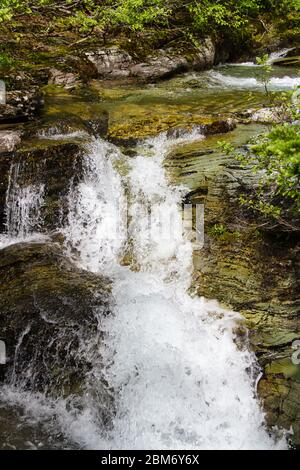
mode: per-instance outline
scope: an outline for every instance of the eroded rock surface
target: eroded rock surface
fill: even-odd
[[[6,97],[6,104],[0,104],[0,124],[2,123],[21,122],[31,120],[38,114],[42,107],[44,103],[43,97],[37,86],[29,90],[16,90],[7,92]]]
[[[6,381],[20,384],[24,389],[38,390],[60,396],[84,390],[86,376],[94,365],[93,360],[100,361],[101,339],[101,319],[110,312],[110,283],[108,279],[79,269],[64,256],[58,245],[41,243],[20,243],[1,250],[0,265],[1,284],[0,289],[1,310],[0,315],[0,337],[7,345],[8,362],[5,367]]]
[[[21,135],[22,135],[21,131],[13,130],[0,130],[0,153],[12,152],[17,146],[21,141]]]
[[[195,273],[194,286],[199,294],[212,299],[216,298],[226,306],[238,311],[245,317],[250,333],[250,339],[263,370],[263,376],[258,388],[267,414],[267,421],[270,426],[278,425],[289,430],[292,425],[294,434],[290,441],[295,445],[300,446],[300,428],[299,424],[300,408],[299,396],[300,386],[300,365],[293,361],[295,341],[300,340],[300,304],[299,287],[300,265],[300,246],[297,232],[282,230],[277,226],[273,229],[248,211],[239,202],[240,195],[253,192],[257,186],[257,177],[248,169],[242,169],[237,162],[228,160],[213,149],[211,152],[194,152],[186,156],[187,160],[198,158],[201,164],[202,175],[199,179],[199,186],[192,191],[186,202],[205,204],[205,244],[202,250],[195,252],[194,259]],[[175,155],[171,163],[175,165],[183,164],[184,158]]]
[[[161,49],[146,57],[143,61],[139,61],[131,56],[129,53],[116,47],[96,50],[86,53],[86,58],[95,66],[99,78],[114,79],[133,77],[145,81],[154,81],[170,77],[178,73],[190,70],[203,70],[213,66],[215,59],[215,46],[211,38],[203,39],[199,50],[188,53],[181,51],[170,49],[165,50]]]

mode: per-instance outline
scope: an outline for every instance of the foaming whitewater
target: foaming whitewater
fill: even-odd
[[[66,253],[83,268],[94,273],[104,273],[112,279],[114,300],[113,313],[105,318],[95,310],[102,328],[81,352],[95,366],[85,379],[87,392],[81,396],[54,399],[39,393],[28,392],[13,383],[3,386],[0,391],[0,403],[25,410],[30,422],[35,423],[49,436],[50,447],[58,444],[65,448],[116,449],[280,449],[286,447],[286,441],[269,435],[264,425],[264,416],[255,392],[258,371],[254,356],[245,345],[238,344],[235,332],[236,327],[242,320],[238,314],[224,310],[216,303],[193,297],[189,292],[193,269],[192,264],[193,244],[176,229],[182,225],[181,202],[186,190],[169,184],[162,164],[171,147],[187,140],[202,139],[196,129],[192,134],[172,139],[163,134],[140,145],[134,158],[125,157],[116,147],[101,139],[94,139],[86,148],[82,180],[71,185],[68,200],[70,214],[63,230]],[[28,203],[29,209],[19,213],[20,220],[26,225],[25,235],[40,219],[39,208],[42,203],[42,192],[35,189],[35,194],[41,194],[35,209]],[[9,201],[19,200],[22,187],[15,196],[11,187],[7,196]],[[102,338],[100,354],[94,354],[99,334]],[[12,173],[13,187],[18,190],[17,177]],[[172,230],[163,230],[171,219]],[[38,448],[41,443],[35,441],[31,446]],[[13,212],[14,218],[18,211],[17,204]],[[129,226],[124,222],[127,211]]]
[[[106,274],[112,271],[126,241],[126,234],[123,224],[123,213],[126,209],[126,200],[121,177],[114,168],[114,164],[121,158],[121,153],[117,148],[104,141],[93,140],[86,148],[87,156],[83,163],[84,176],[82,181],[71,189],[69,196],[69,208],[68,223],[64,231],[68,252],[71,257],[79,254],[81,266],[93,272],[101,271]]]
[[[274,52],[270,54],[268,59],[267,62],[268,65],[273,65],[273,63],[277,60],[285,57],[287,53],[293,50],[295,48],[286,48],[281,50]],[[234,66],[253,67],[261,67],[261,65],[251,61],[247,61],[249,62],[231,63],[230,66]]]
[[[137,157],[126,160],[115,147],[99,139],[91,144],[88,151],[85,175],[81,184],[70,193],[70,213],[69,224],[65,230],[68,251],[81,266],[93,272],[108,272],[113,280],[114,314],[104,320],[105,348],[102,354],[105,366],[104,375],[110,389],[114,390],[115,408],[109,428],[105,430],[98,427],[94,408],[88,406],[76,416],[61,410],[58,414],[63,427],[71,438],[84,448],[138,449],[255,449],[286,448],[285,440],[277,441],[267,433],[264,424],[264,417],[255,393],[255,381],[257,377],[255,358],[245,345],[239,348],[236,343],[235,326],[242,320],[238,314],[221,309],[218,304],[189,295],[192,270],[192,244],[184,237],[173,237],[154,236],[149,227],[149,207],[155,207],[154,222],[159,234],[165,217],[169,219],[170,207],[181,203],[183,190],[168,183],[163,167],[163,161],[171,146],[178,143],[164,135],[148,140],[139,148]],[[125,202],[125,191],[129,199],[129,234],[124,225],[118,237],[109,237],[109,230],[115,231],[109,214]],[[130,168],[122,178],[116,168],[121,158]],[[172,215],[174,226],[180,225],[181,212],[178,208]],[[129,250],[131,261],[124,267],[124,257]],[[202,138],[193,134],[185,139]]]
[[[213,71],[208,73],[210,80],[210,86],[217,86],[233,88],[263,88],[264,84],[255,78],[243,78],[226,75],[219,72]],[[271,89],[279,90],[284,89],[292,89],[300,85],[300,77],[292,77],[286,76],[280,78],[274,77],[270,78],[269,85]]]
[[[278,51],[271,53],[270,55],[267,63],[270,65],[271,65],[277,60],[281,58],[284,58],[288,52],[292,51],[295,48],[285,48]]]

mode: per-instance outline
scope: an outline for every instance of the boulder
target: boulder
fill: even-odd
[[[127,52],[116,47],[98,50],[86,53],[86,57],[95,67],[99,78],[111,79],[132,78],[144,81],[154,81],[171,77],[176,74],[190,70],[204,70],[214,65],[216,52],[214,43],[211,38],[206,38],[201,41],[198,50],[181,50],[170,48],[165,50],[160,49],[147,56],[141,61],[136,60]]]
[[[12,152],[17,146],[21,141],[21,131],[13,130],[0,130],[0,153]]]
[[[35,123],[28,125],[21,131],[0,131],[0,141],[4,141],[0,151],[0,230],[4,231],[6,222],[5,206],[11,170],[18,165],[17,178],[17,184],[19,188],[38,185],[44,185],[44,198],[41,210],[41,219],[43,223],[41,229],[54,230],[62,223],[67,213],[67,196],[71,182],[76,185],[82,175],[82,163],[85,156],[85,145],[92,137],[105,137],[108,129],[108,114],[104,111],[97,118],[90,120],[85,120],[75,116],[63,116],[59,118],[55,117],[49,120],[37,124]],[[19,146],[21,133],[25,134],[25,138]]]
[[[78,75],[71,72],[65,72],[61,70],[59,70],[55,68],[51,68],[49,71],[49,79],[48,84],[53,85],[63,86],[65,88],[70,90],[75,88],[80,85],[81,85],[81,82]]]
[[[104,110],[92,119],[86,119],[74,114],[65,114],[55,115],[51,117],[47,117],[44,119],[27,127],[26,132],[27,137],[33,137],[52,138],[58,135],[62,136],[70,134],[77,134],[83,136],[83,134],[88,134],[95,137],[106,137],[108,132],[109,116],[107,111]]]
[[[199,71],[204,70],[210,68],[215,64],[216,58],[216,47],[214,42],[212,38],[208,37],[200,41],[200,42],[196,52],[192,52],[189,57],[190,66],[189,68],[193,70]]]
[[[139,63],[135,65],[130,68],[130,75],[146,81],[156,81],[156,80],[168,78],[174,75],[188,70],[189,66],[188,60],[184,57],[169,54],[163,51],[159,51],[157,55],[148,57],[147,62]]]
[[[110,313],[111,297],[109,280],[102,276],[91,274],[78,268],[64,256],[58,245],[41,243],[22,243],[9,246],[1,250],[0,265],[1,284],[0,289],[0,339],[5,342],[7,349],[7,363],[4,367],[5,381],[33,391],[41,391],[56,396],[66,396],[72,393],[79,394],[85,390],[88,382],[87,377],[96,363],[98,368],[101,362],[101,348],[102,344],[101,323],[104,317]]]
[[[71,181],[75,184],[80,178],[82,174],[82,160],[85,154],[84,148],[82,144],[77,142],[60,140],[38,140],[33,143],[29,141],[27,145],[14,154],[12,164],[19,163],[18,182],[19,187],[33,186],[37,184],[44,185],[44,199],[41,211],[41,219],[43,223],[40,230],[54,230],[58,228],[63,221],[68,209],[67,198]]]
[[[41,93],[37,87],[35,87],[26,91],[20,90],[16,90],[7,92],[6,97],[6,104],[0,104],[0,123],[22,122],[26,121],[31,120],[39,113],[44,103],[43,97]]]
[[[238,126],[235,120],[231,118],[223,118],[221,119],[206,119],[207,122],[199,123],[199,125],[196,125],[191,128],[189,126],[185,128],[180,126],[172,128],[167,131],[167,136],[173,138],[177,138],[184,137],[188,131],[195,130],[199,130],[204,136],[208,136],[220,134],[224,134],[232,131]]]
[[[133,60],[129,53],[120,49],[116,47],[111,47],[113,48],[102,49],[92,52],[87,52],[86,57],[94,66],[96,68],[98,77],[109,78],[113,79],[120,78],[128,77],[130,74],[129,68],[134,64]]]
[[[215,120],[210,123],[204,124],[200,126],[202,130],[204,135],[209,136],[209,135],[222,134],[227,133],[232,131],[237,127],[237,123],[234,119],[230,118],[224,118],[222,119],[217,119]]]

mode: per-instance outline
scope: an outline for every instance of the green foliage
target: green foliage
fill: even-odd
[[[0,67],[8,67],[12,64],[13,60],[9,55],[4,53],[0,53]]]
[[[11,20],[11,19],[16,11],[17,12],[22,6],[22,1],[20,0],[1,0],[0,7],[0,23],[3,22]]]
[[[216,237],[220,237],[224,235],[228,232],[227,227],[223,224],[215,224],[209,229],[209,233],[213,236]]]
[[[163,0],[124,0],[116,7],[108,8],[105,19],[110,22],[112,26],[126,26],[133,31],[142,31],[145,27],[148,24],[160,22],[170,13],[164,6],[166,2]]]
[[[84,33],[88,33],[96,27],[104,31],[119,29],[119,30],[136,32],[143,31],[147,28],[159,28],[164,27],[182,30],[187,37],[195,38],[195,34],[220,33],[233,32],[242,36],[246,33],[249,23],[265,13],[281,18],[290,16],[294,22],[299,16],[300,0],[187,0],[183,1],[177,0],[88,0],[0,0],[0,23],[11,21],[12,17],[21,13],[50,11],[60,24],[66,27],[74,27]]]
[[[251,147],[252,160],[255,162],[255,172],[263,171],[264,175],[263,178],[264,182],[268,187],[273,188],[273,197],[280,196],[291,200],[290,211],[300,211],[300,126],[295,124],[290,124],[286,123],[275,127],[262,141]]]
[[[200,2],[196,1],[192,2],[188,7],[193,19],[194,26],[201,32],[207,31],[226,30],[241,30],[248,22],[250,18],[257,15],[260,11],[260,4],[255,0],[241,0],[237,1],[231,0],[219,0],[212,2],[209,0],[204,0]]]
[[[219,145],[227,155],[235,156],[243,165],[251,168],[253,172],[259,175],[259,186],[255,194],[250,197],[241,196],[240,201],[242,204],[252,208],[267,216],[271,216],[277,219],[284,217],[285,214],[294,215],[300,213],[300,124],[285,123],[280,125],[274,126],[270,132],[262,136],[257,143],[250,145],[249,151],[245,153],[237,153],[233,146],[225,142],[220,142]]]

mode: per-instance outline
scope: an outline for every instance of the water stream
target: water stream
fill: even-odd
[[[103,363],[93,362],[93,383],[89,374],[89,393],[84,396],[54,399],[26,391],[13,383],[0,387],[0,416],[16,422],[25,436],[20,446],[29,448],[156,449],[273,449],[287,447],[285,438],[274,430],[270,433],[265,427],[263,410],[256,394],[256,383],[260,373],[254,354],[250,351],[247,339],[240,340],[236,330],[242,319],[238,313],[224,310],[215,302],[193,296],[190,289],[193,268],[192,261],[193,245],[184,232],[175,229],[182,226],[181,202],[188,189],[170,182],[164,167],[164,161],[172,147],[203,140],[203,136],[196,131],[177,138],[168,137],[166,133],[141,141],[134,157],[125,156],[119,148],[99,138],[87,144],[82,176],[78,184],[71,186],[67,197],[68,217],[64,224],[57,228],[64,238],[64,253],[74,264],[92,273],[108,275],[112,279],[114,303],[111,316],[106,317],[101,327],[104,334]],[[1,239],[3,244],[13,243],[38,234],[40,223],[40,208],[43,203],[44,186],[35,184],[23,188],[19,181],[22,167],[13,164],[7,196],[7,232]],[[256,77],[234,78],[217,70],[188,78],[201,81],[210,76],[209,95],[214,87],[250,88],[259,86]],[[99,417],[99,410],[107,404],[98,401],[96,392],[101,376],[114,395],[114,406],[109,411],[109,424],[104,426]],[[282,76],[273,78],[272,86],[292,87],[299,78]],[[163,230],[172,219],[172,230]],[[87,359],[93,359],[86,350]],[[12,418],[3,417],[11,412]]]
[[[122,200],[122,186],[112,168],[112,161],[105,142],[94,142],[89,157],[90,163],[85,182],[77,199],[75,233],[68,226],[69,239],[79,250],[81,263],[89,270],[100,271],[109,264],[114,283],[113,291],[116,301],[115,314],[106,320],[107,348],[105,352],[107,367],[105,374],[108,382],[117,392],[117,412],[113,419],[113,428],[104,442],[100,430],[95,431],[91,422],[86,423],[80,436],[85,446],[127,449],[184,448],[262,448],[277,447],[263,426],[264,417],[255,395],[256,366],[254,357],[245,346],[240,351],[235,342],[235,327],[240,315],[223,310],[215,303],[192,297],[188,291],[192,269],[192,244],[184,238],[178,239],[151,238],[147,210],[143,215],[135,209],[135,204],[159,204],[161,212],[167,220],[172,206],[182,200],[182,190],[169,185],[162,165],[164,158],[174,142],[163,135],[145,142],[136,158],[131,160],[128,178],[132,196],[131,225],[132,253],[139,267],[138,273],[120,265],[120,246],[108,251],[95,221],[95,208],[104,203],[110,204],[113,199]],[[180,225],[181,215],[179,210],[174,215],[174,223]],[[81,228],[84,246],[78,246],[78,232]],[[115,183],[111,193],[106,181]],[[91,211],[90,217],[82,208],[89,206]],[[186,136],[190,140],[196,136]]]

